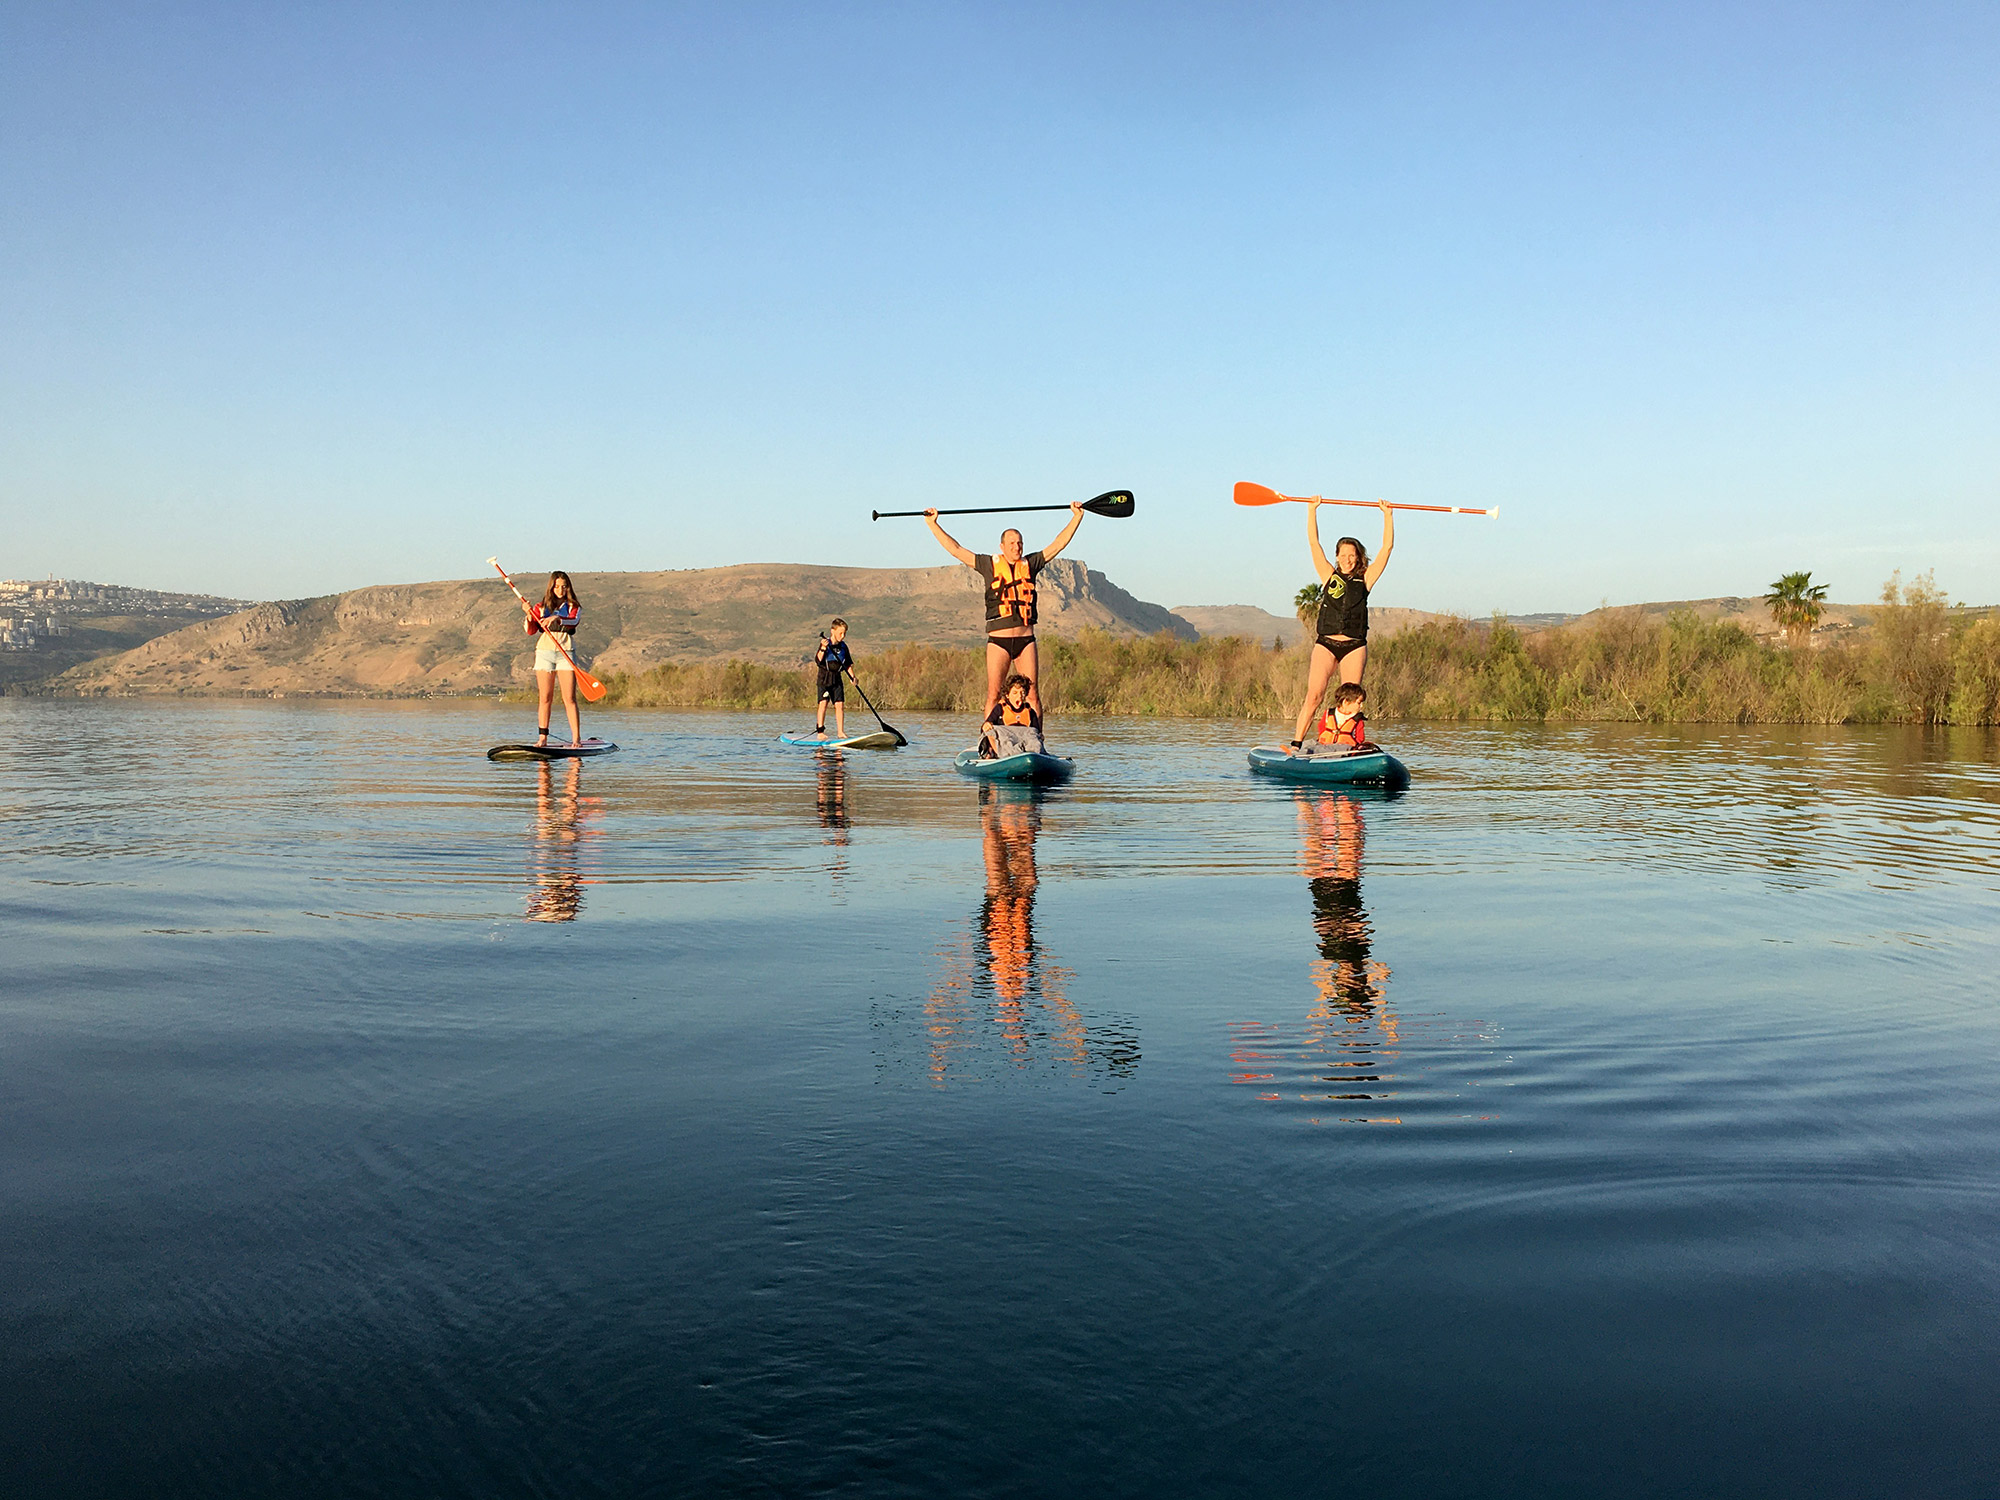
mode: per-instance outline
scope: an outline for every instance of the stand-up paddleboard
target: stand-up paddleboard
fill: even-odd
[[[1258,746],[1249,750],[1249,763],[1254,770],[1296,781],[1315,783],[1377,786],[1399,791],[1409,786],[1409,771],[1399,759],[1378,749],[1340,752],[1296,753],[1283,746]]]
[[[778,737],[781,743],[791,746],[820,749],[894,749],[905,742],[892,732],[879,730],[842,739],[824,738],[809,732],[783,733]]]
[[[579,743],[551,742],[543,744],[519,743],[496,745],[487,752],[488,760],[496,761],[545,760],[587,757],[609,753],[618,750],[617,744],[592,737]]]
[[[965,775],[993,781],[1040,784],[1061,784],[1069,781],[1074,772],[1074,760],[1044,753],[1028,752],[997,758],[982,758],[976,748],[968,748],[958,754],[954,762],[956,769]]]

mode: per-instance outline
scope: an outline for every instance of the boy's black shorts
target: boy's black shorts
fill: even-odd
[[[819,684],[819,697],[820,701],[844,704],[844,690],[842,678],[837,675],[830,678],[822,674]]]

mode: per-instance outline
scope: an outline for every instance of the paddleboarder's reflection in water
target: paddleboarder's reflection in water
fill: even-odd
[[[985,893],[969,943],[948,954],[946,974],[925,1003],[924,1023],[929,1042],[927,1068],[931,1082],[942,1087],[954,1078],[993,1073],[996,1059],[1010,1069],[1052,1065],[1062,1072],[1120,1081],[1131,1076],[1140,1058],[1135,1029],[1128,1025],[1089,1026],[1068,992],[1075,976],[1047,954],[1034,933],[1034,904],[1040,882],[1036,846],[1044,815],[1040,794],[1031,789],[988,784],[979,789]]]
[[[529,921],[558,922],[574,921],[581,912],[585,880],[580,867],[581,844],[588,835],[586,820],[595,810],[596,799],[581,796],[582,764],[577,759],[567,759],[558,770],[545,760],[537,768],[537,799],[530,883],[525,915]]]
[[[848,805],[847,767],[843,753],[836,750],[815,751],[816,805],[819,822],[824,832],[823,843],[833,849],[830,874],[836,895],[844,895],[844,878],[847,872],[845,852],[850,841]]]
[[[1302,790],[1294,795],[1301,838],[1300,870],[1308,882],[1318,955],[1309,968],[1317,995],[1302,1029],[1261,1023],[1239,1023],[1232,1058],[1234,1081],[1254,1086],[1264,1100],[1342,1101],[1358,1106],[1389,1097],[1387,1066],[1398,1048],[1399,1020],[1384,1001],[1390,970],[1372,954],[1372,927],[1360,893],[1367,835],[1363,803],[1345,794]],[[1351,1116],[1344,1109],[1329,1117],[1390,1121],[1364,1107]]]
[[[1367,832],[1361,805],[1348,796],[1301,793],[1297,804],[1302,836],[1301,870],[1308,880],[1320,957],[1313,965],[1313,978],[1321,1000],[1313,1016],[1328,1021],[1338,1016],[1376,1020],[1389,970],[1370,956],[1372,930],[1361,896],[1361,874]]]

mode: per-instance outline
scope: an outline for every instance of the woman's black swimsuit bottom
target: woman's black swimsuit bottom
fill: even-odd
[[[1316,639],[1316,644],[1328,650],[1337,663],[1352,651],[1365,647],[1367,641],[1354,639],[1337,639],[1320,634]]]
[[[1035,637],[1031,634],[1023,636],[1005,636],[989,635],[987,639],[990,646],[998,646],[1006,652],[1010,662],[1018,658],[1022,651],[1035,643]]]

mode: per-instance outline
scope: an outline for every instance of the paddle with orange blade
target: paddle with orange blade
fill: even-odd
[[[1330,497],[1284,495],[1264,486],[1248,482],[1238,482],[1234,488],[1234,503],[1243,506],[1262,506],[1280,503],[1316,501],[1321,504],[1355,506],[1378,509],[1378,502],[1334,498]],[[1487,509],[1407,503],[1390,503],[1390,509],[1397,511],[1414,511],[1498,517],[1499,511],[1497,507]]]
[[[587,701],[596,702],[605,695],[606,690],[603,684],[578,665],[557,634],[549,631],[548,638],[572,667],[578,687]],[[498,572],[518,600],[525,606],[532,607],[496,559],[491,557],[487,560]]]

